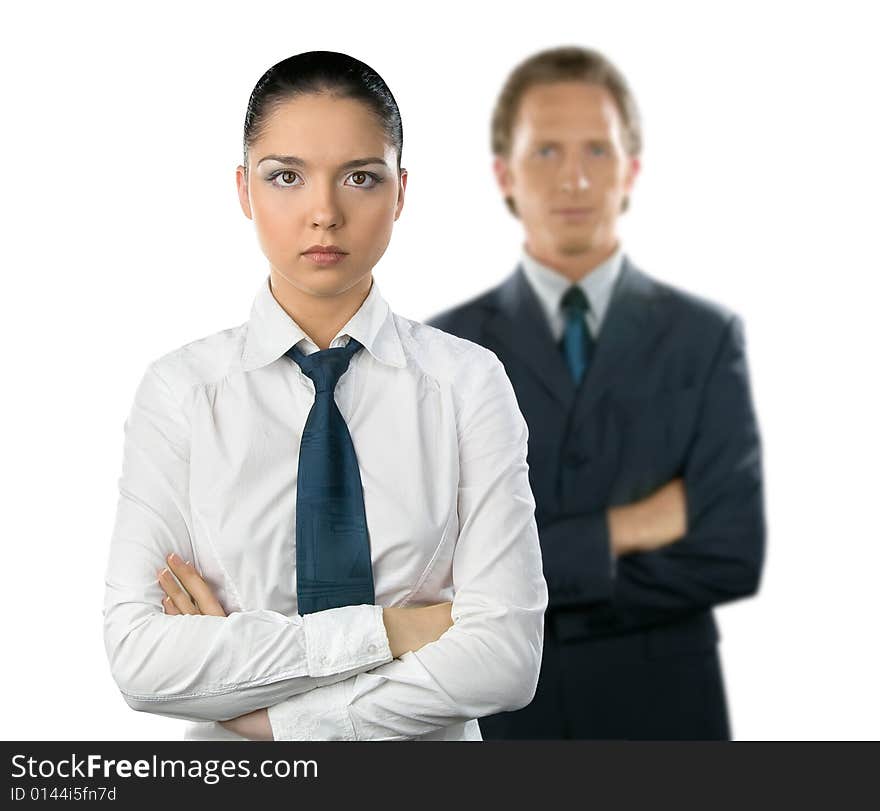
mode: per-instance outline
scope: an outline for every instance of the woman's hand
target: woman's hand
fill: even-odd
[[[226,729],[250,740],[275,740],[269,720],[267,708],[262,708],[229,720],[218,722]]]
[[[392,655],[395,659],[409,651],[414,651],[438,639],[454,624],[451,613],[452,602],[445,602],[416,608],[383,608],[383,619]]]
[[[167,558],[168,566],[159,573],[158,581],[167,595],[162,601],[164,612],[169,615],[198,614],[226,617],[227,614],[209,586],[189,561],[185,562],[172,552]],[[272,728],[269,722],[267,708],[262,708],[228,720],[218,722],[225,728],[237,734],[252,740],[273,740]]]
[[[190,562],[184,562],[176,554],[172,553],[166,557],[169,566],[159,572],[158,581],[167,595],[162,602],[165,613],[170,615],[185,614],[199,614],[226,617],[226,613],[208,585]]]

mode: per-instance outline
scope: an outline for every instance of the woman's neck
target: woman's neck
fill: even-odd
[[[293,318],[320,350],[327,349],[341,327],[345,325],[361,306],[368,295],[372,285],[372,273],[370,272],[350,288],[336,295],[319,296],[304,292],[271,268],[270,272],[271,290],[274,297],[289,316]]]

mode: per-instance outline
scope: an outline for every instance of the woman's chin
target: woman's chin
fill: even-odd
[[[369,283],[366,278],[370,275],[369,270],[362,272],[352,272],[351,268],[344,269],[340,267],[324,268],[313,267],[298,267],[294,270],[275,271],[287,283],[301,292],[313,296],[323,298],[332,298],[346,293],[363,282]]]

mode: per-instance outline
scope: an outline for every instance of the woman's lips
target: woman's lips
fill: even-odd
[[[310,248],[301,255],[311,262],[320,266],[331,266],[337,264],[343,260],[348,254],[340,250],[334,250]]]

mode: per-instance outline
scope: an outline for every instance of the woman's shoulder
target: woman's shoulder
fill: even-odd
[[[395,313],[394,317],[404,350],[409,361],[433,377],[447,380],[452,385],[470,385],[472,381],[501,367],[501,362],[491,350],[473,341],[451,334],[431,325],[401,316]]]
[[[462,426],[469,425],[474,418],[479,422],[481,433],[492,420],[511,436],[527,436],[524,420],[518,408],[515,394],[502,362],[493,351],[473,341],[453,335],[431,325],[394,315],[409,364],[419,367],[419,371],[431,377],[447,390],[453,401]]]
[[[186,389],[196,384],[207,384],[223,378],[240,363],[247,326],[246,322],[240,325],[221,330],[188,342],[156,357],[148,364],[148,368],[165,380],[168,385],[176,389]]]

